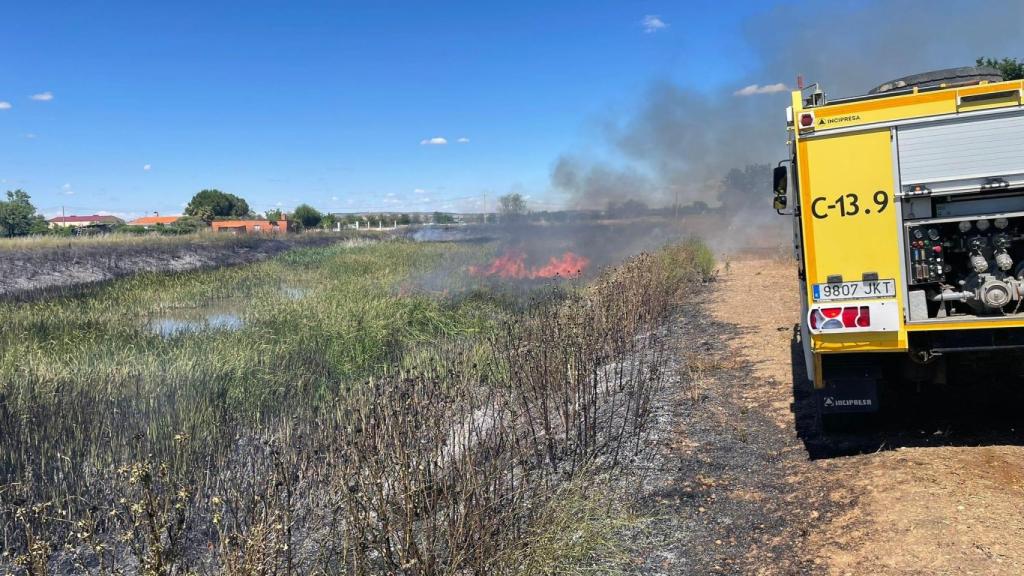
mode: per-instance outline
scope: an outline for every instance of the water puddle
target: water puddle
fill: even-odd
[[[240,302],[232,300],[225,300],[212,303],[202,307],[169,310],[155,317],[150,318],[147,324],[149,331],[164,338],[207,331],[237,331],[244,327],[244,321],[241,314],[242,307]]]
[[[281,287],[281,292],[287,299],[295,301],[304,299],[311,291],[309,287],[291,286],[286,285]]]
[[[406,236],[416,242],[437,243],[449,243],[453,242],[466,243],[484,243],[494,240],[493,232],[476,226],[425,226],[406,233]]]

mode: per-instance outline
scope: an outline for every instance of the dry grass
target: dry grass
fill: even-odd
[[[691,242],[631,259],[584,287],[535,291],[530,302],[510,308],[474,298],[455,305],[413,294],[394,296],[393,287],[403,278],[463,247],[399,244],[297,251],[253,267],[181,276],[132,278],[73,301],[9,305],[0,358],[0,425],[4,428],[0,520],[6,563],[26,574],[42,574],[61,565],[98,573],[353,574],[530,574],[592,573],[621,555],[611,535],[634,520],[595,496],[593,476],[612,470],[644,444],[653,396],[666,381],[669,344],[660,326],[673,311],[682,291],[710,274],[710,260],[702,244]],[[145,310],[240,293],[248,303],[244,328],[237,332],[187,334],[168,339],[142,334],[136,319]],[[292,303],[264,279],[303,277],[312,290],[308,299]]]
[[[708,380],[721,370],[723,365],[720,358],[717,354],[687,350],[683,354],[680,370],[682,374],[681,382],[686,383],[685,392],[690,401],[695,403],[700,401],[703,396],[704,390]]]
[[[246,241],[248,237],[231,234],[218,234],[208,230],[204,230],[193,234],[181,235],[133,234],[112,233],[96,235],[66,237],[51,235],[29,236],[0,239],[0,251],[11,250],[40,250],[66,248],[79,248],[133,246],[167,246],[184,245],[197,242],[218,242],[237,243]]]

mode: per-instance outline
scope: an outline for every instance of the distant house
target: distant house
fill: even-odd
[[[212,221],[211,228],[216,232],[222,232],[240,234],[254,234],[263,233],[267,234],[280,233],[286,233],[288,230],[288,221],[283,219],[278,221],[260,220],[232,220]]]
[[[108,215],[88,215],[84,216],[72,215],[52,218],[47,221],[50,228],[57,228],[97,226],[111,226],[124,224],[124,221],[114,216]]]
[[[182,216],[146,216],[130,221],[128,224],[132,226],[137,226],[145,228],[151,228],[160,225],[169,225],[178,221]]]

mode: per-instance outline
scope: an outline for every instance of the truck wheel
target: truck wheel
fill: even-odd
[[[988,66],[973,66],[969,67],[952,68],[911,75],[896,79],[877,86],[869,91],[869,94],[879,94],[891,91],[916,87],[921,88],[938,86],[942,84],[952,85],[957,84],[971,84],[983,81],[998,82],[1003,80],[1002,74],[996,69]]]

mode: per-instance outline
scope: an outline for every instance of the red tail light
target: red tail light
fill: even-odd
[[[799,121],[801,128],[808,128],[813,127],[814,123],[814,115],[810,113],[801,113]]]
[[[860,311],[858,307],[848,307],[843,309],[842,316],[842,320],[844,327],[856,327]]]
[[[815,309],[810,313],[809,324],[811,329],[832,330],[840,330],[846,328],[866,328],[871,326],[870,306],[849,306],[847,307],[834,307]]]
[[[871,323],[870,314],[870,307],[866,306],[860,306],[860,313],[857,319],[856,325],[859,327],[870,327]]]

